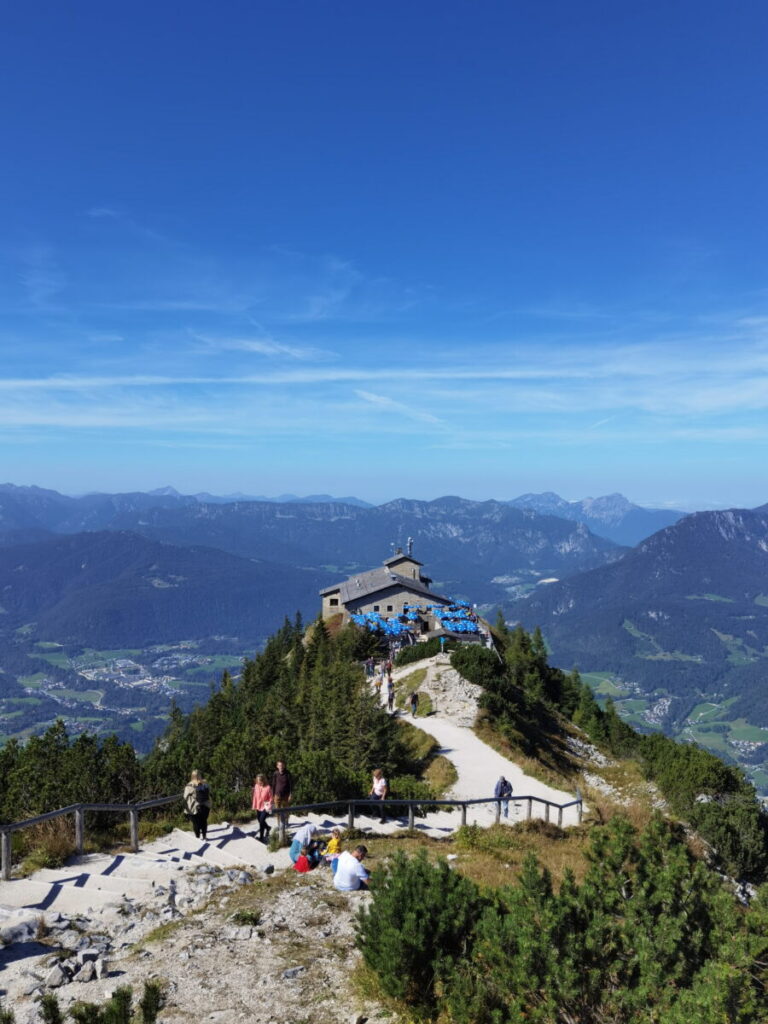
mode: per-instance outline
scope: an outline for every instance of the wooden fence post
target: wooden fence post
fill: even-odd
[[[558,806],[558,827],[562,828],[563,820],[563,810],[562,806]]]
[[[415,814],[414,805],[411,803],[409,803],[408,808],[408,829],[412,831],[415,827]]]
[[[82,855],[84,848],[84,812],[81,808],[77,808],[74,812],[75,840],[75,847],[78,855]]]
[[[355,805],[350,802],[348,806],[348,824],[347,826],[349,830],[353,829],[355,826]]]
[[[551,806],[549,801],[545,801],[545,820],[548,824],[550,820],[550,808]]]
[[[495,819],[495,824],[499,825],[501,816],[501,800],[496,802]]]
[[[467,804],[463,803],[461,806],[461,826],[466,828],[467,820]]]
[[[130,809],[129,812],[130,836],[130,844],[132,852],[136,853],[139,852],[138,814],[138,810],[134,809]]]
[[[577,806],[577,813],[578,825],[582,824],[583,808],[583,801],[580,799]]]
[[[3,880],[7,881],[11,879],[11,833],[7,831],[3,831],[0,835],[0,841],[2,864],[1,872]]]
[[[527,808],[526,819],[529,820],[532,818],[532,798],[528,796],[527,803]]]

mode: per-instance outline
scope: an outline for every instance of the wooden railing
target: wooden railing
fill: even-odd
[[[347,828],[355,828],[356,809],[364,807],[376,812],[371,816],[397,817],[391,811],[396,808],[407,808],[409,830],[414,828],[417,809],[426,808],[457,807],[461,809],[461,827],[466,826],[467,808],[475,805],[496,804],[495,823],[500,823],[502,804],[506,802],[513,804],[526,803],[526,820],[532,819],[533,803],[544,805],[544,820],[550,822],[553,809],[557,811],[557,825],[562,828],[564,811],[573,806],[577,806],[577,821],[581,824],[583,813],[583,800],[579,795],[575,800],[561,804],[535,796],[514,794],[508,798],[484,798],[464,800],[454,799],[416,799],[410,800],[393,798],[384,800],[362,799],[335,801],[313,804],[292,805],[287,809],[274,811],[280,825],[281,839],[285,839],[287,815],[330,808],[347,807]]]
[[[130,845],[132,852],[139,852],[138,816],[140,811],[180,801],[183,794],[177,794],[129,804],[87,803],[78,803],[14,823],[0,824],[0,848],[1,856],[0,877],[4,880],[9,880],[11,876],[12,855],[11,842],[12,833],[37,824],[70,814],[74,814],[75,849],[78,854],[82,854],[84,849],[85,827],[84,812],[89,811],[120,813],[127,813],[129,818],[130,834]]]
[[[400,817],[392,812],[401,808],[407,809],[408,828],[413,830],[417,813],[425,814],[424,808],[458,807],[461,811],[461,827],[467,824],[467,808],[487,804],[496,804],[495,823],[500,823],[502,803],[526,804],[526,821],[532,818],[534,804],[544,804],[544,821],[551,822],[553,810],[557,812],[557,825],[562,827],[564,811],[571,807],[577,807],[577,822],[582,823],[583,803],[580,795],[575,799],[562,805],[536,796],[514,794],[508,800],[493,797],[467,800],[449,799],[388,799],[384,801],[368,799],[347,799],[308,804],[294,805],[274,812],[278,822],[281,841],[286,841],[288,816],[313,811],[346,809],[348,829],[354,828],[358,809],[366,808],[374,811],[376,816]],[[2,858],[0,873],[1,880],[10,880],[12,863],[11,837],[13,832],[68,814],[74,815],[76,853],[82,854],[84,847],[85,811],[128,813],[130,828],[130,847],[133,853],[139,851],[138,816],[141,811],[181,801],[182,793],[129,804],[83,803],[71,805],[22,821],[0,825],[0,847]]]

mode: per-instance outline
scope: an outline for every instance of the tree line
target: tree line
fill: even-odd
[[[194,767],[209,780],[215,808],[228,813],[250,807],[250,791],[257,772],[271,773],[277,760],[285,760],[294,779],[294,802],[318,802],[364,795],[369,789],[371,768],[383,767],[394,793],[405,798],[431,795],[419,778],[423,765],[405,742],[402,729],[381,708],[364,675],[362,664],[376,639],[350,626],[332,636],[320,620],[306,630],[299,616],[292,622],[287,620],[255,658],[245,660],[240,678],[235,681],[226,671],[206,702],[186,714],[172,704],[168,726],[145,759],[139,760],[132,746],[111,736],[103,739],[85,733],[71,738],[61,721],[24,744],[12,741],[0,749],[0,821],[15,821],[75,802],[126,802],[180,792]]]

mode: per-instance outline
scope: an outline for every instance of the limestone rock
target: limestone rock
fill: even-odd
[[[69,982],[69,977],[65,970],[57,963],[50,970],[45,979],[45,984],[47,988],[57,988]]]
[[[96,976],[95,962],[90,960],[85,962],[75,977],[76,982],[85,983],[92,981]]]

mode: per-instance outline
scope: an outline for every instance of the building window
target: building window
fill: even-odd
[[[388,612],[392,612],[393,610],[393,605],[387,605],[387,610]]]
[[[335,597],[331,597],[329,601],[330,606],[338,606],[339,602],[339,599]]]
[[[377,604],[373,606],[373,611],[375,612],[379,612],[380,610],[380,606]]]

